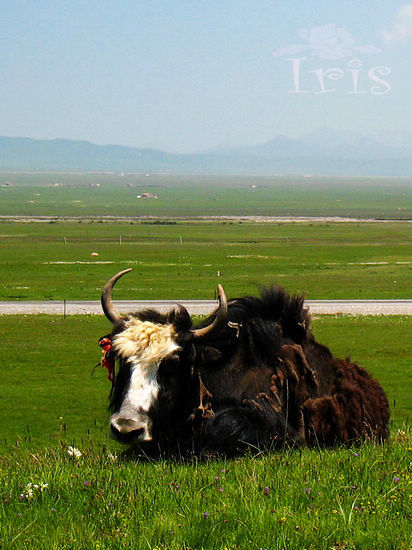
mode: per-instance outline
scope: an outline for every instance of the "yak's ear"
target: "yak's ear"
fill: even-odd
[[[212,363],[218,361],[222,358],[222,353],[217,349],[213,347],[206,346],[202,349],[201,353],[203,363]]]
[[[186,332],[190,330],[193,323],[191,317],[189,313],[185,307],[181,305],[176,305],[178,306],[169,313],[169,322],[173,323],[174,326],[178,333],[182,332]]]

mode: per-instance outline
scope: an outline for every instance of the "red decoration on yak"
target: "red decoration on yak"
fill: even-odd
[[[112,343],[111,339],[107,337],[104,337],[99,340],[98,344],[102,349],[102,357],[100,362],[101,366],[105,367],[108,371],[108,379],[113,383],[114,377],[114,373],[115,361],[111,353]]]

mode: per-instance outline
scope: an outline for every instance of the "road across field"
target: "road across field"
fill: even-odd
[[[305,302],[312,314],[336,314],[359,315],[412,315],[412,300],[309,300]],[[102,309],[99,301],[5,301],[0,303],[0,315],[17,314],[42,314],[65,315],[102,314]],[[180,301],[160,300],[158,301],[115,301],[116,307],[121,313],[127,313],[146,308],[154,308],[163,312],[167,311],[179,303],[186,307],[191,315],[207,315],[216,307],[217,302],[212,300],[184,300]]]

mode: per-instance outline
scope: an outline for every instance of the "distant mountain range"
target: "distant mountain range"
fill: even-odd
[[[0,137],[0,171],[94,171],[139,172],[191,173],[202,174],[300,174],[346,176],[412,176],[412,132],[388,132],[367,137],[356,133],[322,129],[295,139],[280,135],[260,145],[219,150],[196,154],[174,154],[154,149],[144,149],[114,145],[97,145],[90,142],[61,139],[43,140],[20,138]]]

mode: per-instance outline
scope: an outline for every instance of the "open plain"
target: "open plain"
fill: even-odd
[[[0,299],[22,306],[42,300],[59,308],[46,314],[0,314],[2,376],[0,418],[1,433],[0,544],[7,548],[117,548],[241,550],[245,548],[378,549],[410,548],[408,490],[410,442],[411,315],[343,315],[343,301],[408,304],[411,298],[412,262],[411,251],[412,187],[409,180],[367,179],[340,181],[285,178],[193,178],[159,175],[79,174],[35,174],[2,174],[4,187],[0,187]],[[134,268],[115,288],[114,300],[169,300],[174,301],[207,300],[207,307],[214,305],[216,284],[223,283],[229,297],[256,293],[260,284],[281,284],[294,293],[305,293],[313,313],[314,336],[341,358],[349,355],[382,383],[391,405],[391,438],[384,446],[369,442],[359,446],[330,449],[287,449],[274,453],[262,453],[253,448],[247,456],[233,460],[215,456],[201,462],[194,460],[146,462],[109,440],[107,432],[107,399],[110,389],[104,369],[94,367],[101,357],[97,339],[111,329],[103,315],[69,315],[77,301],[92,301],[96,306],[103,283],[114,273],[126,267]],[[340,311],[329,316],[318,310],[326,299],[335,301]],[[159,198],[136,198],[149,192]]]

